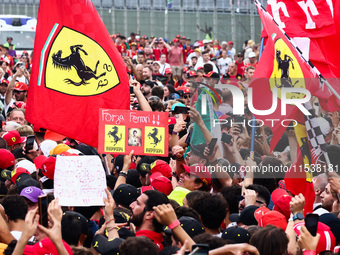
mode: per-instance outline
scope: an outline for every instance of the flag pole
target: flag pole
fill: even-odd
[[[255,131],[256,119],[253,113],[252,122],[251,136],[251,140],[250,157],[253,161],[254,159],[254,152],[255,136]],[[260,59],[263,51],[264,45],[264,36],[263,38],[262,36],[261,41],[259,56],[259,61]]]
[[[267,11],[264,7],[258,0],[254,0],[254,4],[258,5],[261,9],[263,9],[273,20],[278,27],[286,37],[291,44],[296,50],[300,56],[312,69],[318,76],[323,83],[328,87],[338,100],[340,100],[340,96],[337,92],[327,80],[323,77],[318,69],[314,66],[310,60],[307,61],[304,57],[301,50],[295,44],[287,34],[279,26],[275,20]]]

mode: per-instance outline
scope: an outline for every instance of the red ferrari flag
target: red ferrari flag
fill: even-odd
[[[282,135],[286,128],[294,118],[297,111],[302,111],[303,107],[297,107],[298,102],[309,101],[304,97],[308,94],[315,95],[319,89],[319,85],[318,76],[313,72],[312,68],[301,56],[296,49],[274,21],[272,17],[262,7],[257,1],[255,1],[264,29],[268,35],[267,42],[257,67],[250,87],[253,88],[252,97],[252,103],[249,107],[253,106],[256,110],[267,110],[265,125],[272,127],[274,135],[271,142],[271,148],[273,149]],[[263,116],[250,109],[258,119],[263,119]],[[287,99],[291,102],[285,103]],[[275,103],[278,103],[274,109]],[[270,111],[273,107],[274,111]]]
[[[36,37],[34,46],[31,78],[28,93],[26,118],[31,123],[46,128],[95,147],[98,146],[99,108],[116,109],[129,109],[129,84],[124,63],[95,8],[90,0],[40,0]]]

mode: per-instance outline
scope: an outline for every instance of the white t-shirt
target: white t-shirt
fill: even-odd
[[[160,62],[158,62],[160,66],[159,72],[163,75],[165,74],[165,70],[168,68],[171,68],[170,64],[166,63],[165,62],[163,66]]]
[[[232,59],[228,57],[224,58],[226,59],[222,58],[218,59],[218,62],[217,63],[220,69],[221,73],[222,74],[224,75],[228,69],[229,64],[232,63]]]

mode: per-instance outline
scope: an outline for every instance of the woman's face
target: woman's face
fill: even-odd
[[[164,89],[164,97],[168,97],[170,94],[168,87],[165,86]]]

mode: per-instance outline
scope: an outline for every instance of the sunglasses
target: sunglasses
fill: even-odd
[[[245,199],[245,197],[241,195],[240,195],[238,196],[237,197],[237,201],[239,202]],[[255,201],[260,204],[264,204],[264,202],[257,200]]]
[[[191,98],[191,96],[189,95],[184,95],[183,98],[186,99]]]
[[[20,94],[18,93],[25,92],[23,91],[13,90],[13,94],[14,93]]]

